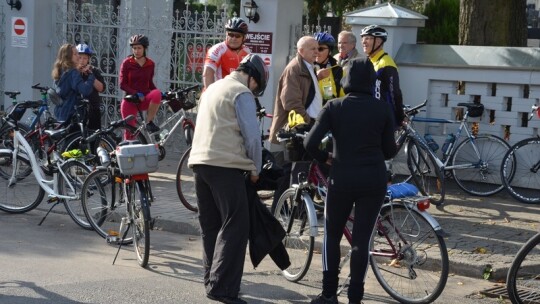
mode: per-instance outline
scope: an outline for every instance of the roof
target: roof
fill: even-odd
[[[540,48],[518,47],[502,47],[480,46],[458,45],[431,45],[403,44],[394,58],[397,65],[410,65],[456,67],[500,68],[504,67],[527,70],[540,70]]]
[[[425,16],[413,11],[391,3],[383,3],[383,4],[361,9],[345,14],[344,15],[346,24],[360,24],[364,25],[369,24],[376,24],[384,26],[408,26],[423,27],[428,18]]]

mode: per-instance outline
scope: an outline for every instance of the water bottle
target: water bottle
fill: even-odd
[[[100,160],[101,165],[104,166],[108,166],[110,163],[110,158],[108,152],[102,147],[98,147],[97,150],[97,154]]]
[[[430,149],[434,152],[436,152],[439,148],[439,146],[434,140],[430,134],[425,134],[424,137]]]
[[[160,133],[159,136],[161,140],[163,140],[168,136],[169,132],[167,129],[163,129]]]
[[[449,150],[453,144],[455,140],[455,136],[453,133],[449,133],[451,134],[448,134],[442,147],[442,152],[446,154]]]

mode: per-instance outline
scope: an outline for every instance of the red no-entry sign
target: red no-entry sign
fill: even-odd
[[[26,29],[26,25],[24,20],[20,18],[18,18],[14,20],[13,25],[13,30],[16,35],[23,36],[25,33]]]
[[[11,23],[12,27],[11,36],[11,46],[16,47],[28,47],[28,21],[26,17],[12,17],[12,21]]]

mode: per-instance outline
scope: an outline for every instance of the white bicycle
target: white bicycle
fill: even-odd
[[[83,163],[74,159],[64,160],[56,149],[56,142],[65,137],[69,132],[68,128],[56,130],[45,130],[40,137],[40,141],[52,140],[53,144],[49,148],[47,161],[53,174],[52,179],[48,179],[36,158],[31,146],[20,131],[17,123],[22,117],[27,109],[41,107],[41,101],[28,101],[17,104],[8,114],[6,121],[13,129],[13,149],[0,149],[0,210],[12,213],[23,213],[34,209],[40,204],[45,194],[49,194],[47,202],[53,204],[39,224],[40,226],[50,211],[58,204],[63,203],[68,213],[77,224],[86,229],[92,229],[82,209],[80,190],[85,179],[90,174],[90,169]]]

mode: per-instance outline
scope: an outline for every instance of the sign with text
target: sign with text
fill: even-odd
[[[269,32],[248,32],[246,35],[245,45],[249,47],[252,53],[261,54],[268,54],[268,55],[272,54],[272,39],[273,33]]]
[[[12,23],[11,21],[12,29],[11,34],[12,38],[11,41],[12,41],[11,45],[14,47],[28,47],[28,25],[27,18],[23,17],[12,17]]]

